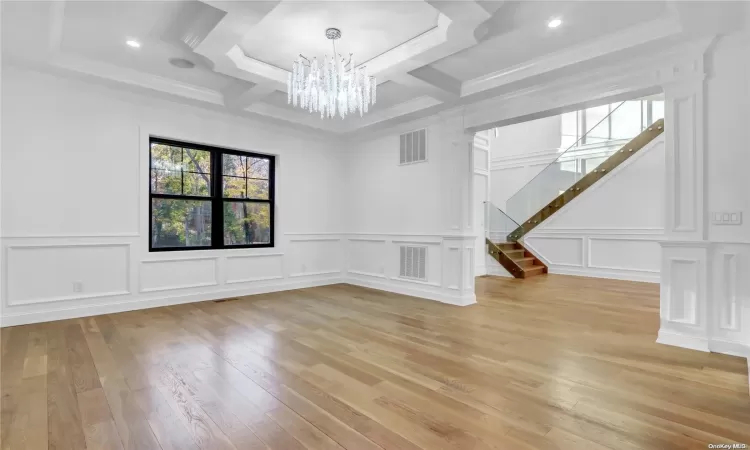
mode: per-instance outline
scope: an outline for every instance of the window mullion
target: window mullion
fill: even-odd
[[[212,248],[223,248],[223,186],[222,153],[215,151],[211,153],[212,162],[211,167],[211,174],[213,183],[212,208]]]
[[[184,195],[184,157],[185,149],[181,147],[181,194]]]

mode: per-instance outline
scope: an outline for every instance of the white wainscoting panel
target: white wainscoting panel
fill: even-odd
[[[750,272],[750,243],[716,243],[712,245],[710,260],[712,266],[710,270],[711,280],[711,294],[709,299],[711,304],[712,317],[710,350],[741,356],[750,357],[750,289],[750,277],[746,275]]]
[[[101,297],[105,297],[129,294],[130,264],[130,248],[129,244],[109,243],[77,243],[73,244],[17,244],[6,247],[7,251],[6,267],[7,305],[13,306]],[[75,285],[80,286],[80,292],[76,292]]]
[[[662,272],[660,312],[661,325],[657,342],[705,351],[709,351],[708,322],[708,300],[707,296],[709,253],[709,244],[698,242],[662,241]]]
[[[141,261],[140,278],[140,293],[165,291],[177,289],[197,288],[217,285],[219,280],[218,273],[218,256],[207,256],[203,257],[192,257],[145,260]]]
[[[289,277],[304,277],[320,275],[338,275],[342,274],[343,261],[342,240],[341,236],[327,236],[323,235],[311,237],[293,237],[289,239],[289,258],[287,262]]]
[[[475,236],[462,236],[433,234],[425,235],[416,235],[392,233],[382,234],[353,233],[346,235],[349,261],[345,282],[356,285],[435,300],[456,305],[468,305],[476,302],[473,289]],[[425,280],[405,278],[399,276],[401,246],[415,246],[426,247]],[[469,276],[472,281],[468,282]]]
[[[588,237],[588,267],[595,269],[620,270],[642,272],[660,273],[661,257],[661,248],[658,242],[654,240],[640,239],[625,237]]]
[[[699,290],[699,267],[700,263],[699,259],[676,257],[672,257],[668,260],[670,279],[670,283],[667,300],[668,304],[667,309],[667,321],[692,325],[697,325],[697,309]]]
[[[349,237],[347,246],[348,250],[348,272],[371,277],[382,278],[386,277],[385,273],[387,263],[386,258],[388,247],[386,238]]]
[[[661,249],[658,241],[662,236],[662,230],[618,229],[574,229],[556,230],[551,229],[539,231],[534,230],[522,240],[526,247],[547,265],[550,273],[649,282],[659,282],[661,267]]]
[[[226,256],[225,269],[225,283],[230,284],[254,282],[271,280],[283,278],[283,253],[265,253],[262,254],[230,255]]]
[[[544,259],[550,265],[559,266],[580,267],[584,267],[584,253],[583,249],[584,241],[584,237],[551,236],[533,235],[529,234],[523,241],[528,247],[530,251],[539,257]]]

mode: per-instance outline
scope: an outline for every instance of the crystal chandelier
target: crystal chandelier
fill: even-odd
[[[349,113],[354,113],[358,111],[361,116],[368,111],[370,105],[374,105],[376,101],[376,81],[374,77],[368,76],[366,66],[357,67],[351,53],[348,62],[336,52],[335,41],[341,37],[341,30],[334,28],[328,28],[325,35],[333,43],[333,56],[329,58],[326,54],[320,63],[317,58],[311,60],[300,54],[288,76],[287,84],[288,96],[288,103],[306,109],[310,112],[320,112],[321,118],[327,117],[332,118],[338,113],[342,119]]]

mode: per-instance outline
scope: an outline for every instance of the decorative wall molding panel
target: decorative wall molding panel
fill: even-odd
[[[265,253],[263,254],[231,255],[226,256],[225,261],[225,284],[233,284],[254,282],[280,279],[284,279],[283,262],[284,253]]]
[[[94,298],[130,295],[130,245],[126,243],[92,243],[57,243],[11,244],[5,246],[5,272],[3,276],[4,296],[8,307],[37,304],[66,302]]]
[[[669,121],[669,126],[665,127],[667,151],[667,179],[666,206],[667,210],[666,233],[672,239],[683,239],[702,240],[707,238],[705,223],[705,202],[703,125],[704,121],[703,114],[703,77],[696,77],[693,81],[665,85],[665,119]]]
[[[203,256],[201,257],[188,257],[157,259],[145,260],[141,261],[139,292],[143,293],[175,290],[179,289],[198,288],[219,285],[219,256]]]
[[[708,308],[707,288],[708,284],[709,244],[700,242],[662,241],[662,272],[661,295],[661,325],[657,342],[705,351],[709,351],[709,330],[707,314]]]
[[[347,233],[348,264],[345,279],[347,283],[408,295],[418,296],[456,305],[466,305],[475,303],[474,288],[474,247],[476,236],[444,235],[353,234]],[[399,273],[401,254],[400,249],[401,245],[426,247],[425,280],[401,277]]]

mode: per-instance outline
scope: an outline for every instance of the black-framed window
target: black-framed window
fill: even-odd
[[[159,138],[150,137],[149,197],[150,251],[164,251],[272,247],[274,243],[274,176],[275,160],[273,156],[232,150]]]

